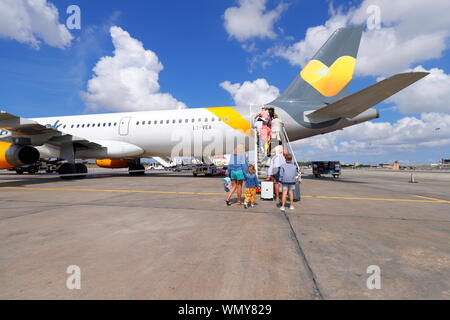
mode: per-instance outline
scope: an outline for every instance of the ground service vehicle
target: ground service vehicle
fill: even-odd
[[[11,169],[14,171],[18,174],[22,174],[27,172],[30,174],[36,174],[41,171],[45,171],[47,173],[55,173],[57,170],[57,164],[52,162],[48,162],[40,160],[38,162],[30,164],[17,167],[15,169]]]
[[[206,176],[214,176],[219,174],[218,169],[218,167],[212,164],[203,164],[205,165],[200,165],[196,166],[193,170],[193,175],[196,176],[203,174]]]
[[[330,174],[335,178],[339,178],[341,171],[340,162],[338,161],[316,161],[312,162],[312,167],[313,173],[316,178],[318,178],[322,175],[325,175]]]

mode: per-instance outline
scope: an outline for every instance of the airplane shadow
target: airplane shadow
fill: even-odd
[[[127,173],[123,172],[101,173],[89,173],[89,175],[82,179],[64,180],[57,175],[52,175],[52,176],[43,174],[33,175],[19,175],[0,173],[0,187],[20,187],[34,185],[40,185],[49,183],[68,182],[76,183],[78,181],[97,179],[95,180],[111,178],[141,179],[161,177],[170,178],[185,178],[208,179],[214,179],[223,178],[220,176],[208,176],[200,175],[196,177],[189,173],[156,172],[148,172],[148,170],[144,176],[131,176]]]
[[[148,172],[148,170],[144,176],[129,176],[127,172],[98,173],[92,172],[86,177],[82,179],[64,180],[57,175],[51,176],[43,174],[35,175],[20,175],[15,176],[11,174],[6,174],[0,173],[0,187],[20,187],[34,185],[40,185],[49,183],[68,182],[76,183],[77,181],[112,178],[133,179],[148,179],[160,177],[169,178],[193,178],[201,180],[206,179],[220,179],[224,176],[207,176],[201,175],[194,177],[192,173],[172,172]],[[366,182],[350,180],[343,178],[335,179],[335,178],[323,176],[319,178],[316,178],[312,175],[303,175],[302,179],[307,180],[324,181],[332,183],[368,184]]]

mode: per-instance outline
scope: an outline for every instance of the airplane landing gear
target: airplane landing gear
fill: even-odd
[[[88,173],[88,169],[87,169],[86,165],[80,163],[76,163],[78,164],[75,164],[76,173],[79,174],[84,174],[82,175],[74,176],[77,178],[81,179],[85,178],[87,173]]]
[[[60,166],[57,170],[58,174],[61,174],[60,178],[63,179],[78,179],[85,178],[88,171],[87,167],[83,164],[79,163],[75,164],[69,163],[64,163],[60,165]],[[83,174],[81,175],[72,175],[74,174]]]
[[[76,171],[75,164],[69,163],[62,163],[57,170],[58,174],[62,175],[59,177],[66,180],[69,179],[73,179],[73,176],[66,176],[68,175],[76,173]]]
[[[129,174],[132,176],[141,176],[145,175],[145,168],[141,163],[140,165],[140,160],[136,161],[130,161],[129,164]]]
[[[129,166],[129,174],[132,176],[141,176],[145,175],[145,167],[143,165],[139,164],[139,165],[134,164]]]

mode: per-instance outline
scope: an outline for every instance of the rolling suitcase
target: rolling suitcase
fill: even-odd
[[[295,185],[294,196],[293,202],[294,200],[294,202],[301,201],[301,192],[300,188],[301,184],[298,180]]]
[[[273,200],[274,189],[273,188],[273,182],[271,181],[262,181],[261,184],[261,199],[264,200]]]

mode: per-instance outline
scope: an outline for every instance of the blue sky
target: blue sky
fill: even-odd
[[[71,47],[63,50],[44,45],[38,50],[14,41],[2,40],[0,44],[1,86],[2,105],[25,116],[40,116],[77,114],[83,112],[86,108],[78,93],[86,88],[86,84],[92,74],[91,70],[102,56],[111,55],[113,48],[107,26],[117,25],[129,32],[133,37],[143,42],[145,47],[156,53],[165,67],[160,76],[160,83],[163,91],[168,91],[191,107],[217,106],[233,104],[231,97],[217,85],[224,80],[237,82],[264,77],[280,88],[286,87],[298,72],[299,68],[291,67],[287,61],[282,61],[275,67],[265,70],[259,68],[250,73],[248,61],[252,56],[243,51],[239,43],[230,39],[223,26],[222,14],[230,5],[230,1],[178,1],[110,1],[76,1],[81,8],[82,18],[82,27],[80,31],[75,30],[71,33],[81,41],[89,37],[94,37],[95,49],[83,47],[83,43],[74,42]],[[314,1],[314,11],[319,17],[326,18],[328,3]],[[66,8],[75,1],[54,1],[53,2],[60,12],[60,22],[64,22]],[[301,37],[308,25],[304,23],[296,24],[292,16],[293,36]],[[302,7],[301,2],[294,3],[293,7]],[[73,70],[79,67],[84,70]]]
[[[0,108],[25,117],[68,115],[109,111],[102,105],[95,108],[79,95],[82,91],[90,93],[87,82],[95,75],[92,70],[103,56],[113,56],[114,46],[111,39],[110,26],[117,26],[142,43],[144,48],[156,54],[164,69],[157,73],[161,93],[168,93],[177,101],[189,107],[206,107],[239,104],[236,94],[219,86],[226,80],[242,89],[245,81],[251,82],[264,78],[268,86],[283,91],[301,69],[301,57],[314,54],[311,48],[320,46],[320,39],[336,25],[365,23],[365,6],[375,3],[381,7],[383,33],[387,31],[386,40],[393,34],[398,38],[395,45],[414,48],[430,46],[430,50],[414,53],[405,53],[398,70],[374,72],[369,65],[362,65],[352,83],[351,91],[356,91],[376,82],[378,78],[421,66],[426,70],[437,69],[435,77],[449,82],[450,58],[448,47],[448,24],[426,20],[425,12],[409,18],[426,27],[405,32],[411,21],[407,21],[402,13],[391,9],[387,1],[284,1],[272,0],[211,1],[205,0],[137,1],[43,1],[48,5],[54,5],[59,13],[59,23],[64,24],[67,17],[66,8],[73,3],[81,8],[81,30],[69,30],[73,38],[63,49],[50,44],[35,34],[40,43],[38,48],[12,34],[4,36],[0,32]],[[382,112],[382,118],[374,121],[379,126],[363,127],[350,131],[355,137],[349,134],[309,139],[296,144],[296,149],[303,159],[336,158],[346,162],[360,161],[374,163],[397,160],[414,163],[436,162],[440,156],[448,151],[450,142],[450,107],[440,100],[430,106],[425,102],[411,109],[408,99],[424,95],[416,93],[377,106]],[[240,24],[231,31],[226,26],[225,11],[234,6],[237,14],[247,1],[249,15],[253,7],[259,5],[255,12],[260,22],[269,17],[271,11],[276,18],[268,25],[267,34],[252,35],[244,29],[251,26]],[[430,127],[442,127],[436,135],[443,143],[436,145],[429,133]],[[382,132],[388,135],[398,134],[401,138],[386,144]],[[398,0],[406,5],[404,10],[410,10],[419,2]],[[366,46],[367,61],[371,61],[370,48],[373,42],[368,40]],[[321,31],[321,36],[307,38],[307,31]],[[445,87],[434,95],[444,96],[450,89]],[[422,34],[424,43],[411,43],[410,39],[420,38]],[[295,43],[303,42],[309,46],[299,46],[301,50],[294,50]],[[375,137],[366,137],[363,133],[374,130]],[[438,12],[447,6],[443,2],[436,5]],[[410,136],[417,133],[417,144]],[[427,87],[424,83],[423,88],[411,89],[424,91]],[[421,5],[417,4],[417,11],[423,12]],[[405,124],[396,124],[406,118]],[[367,30],[367,40],[372,36]],[[428,86],[436,88],[433,81]],[[423,114],[435,114],[424,118]],[[378,42],[378,46],[389,45]]]

